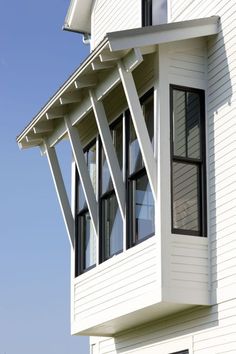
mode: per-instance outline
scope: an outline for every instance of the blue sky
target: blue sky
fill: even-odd
[[[82,42],[82,37],[78,34],[66,32],[61,30],[70,0],[14,0],[10,1],[0,0],[0,124],[1,138],[0,161],[0,220],[1,224],[0,239],[0,354],[88,354],[88,339],[84,337],[70,337],[70,264],[69,245],[46,158],[42,157],[38,149],[20,151],[16,143],[16,137],[46,102],[88,54],[89,50]],[[62,145],[61,153],[67,185],[70,171],[68,149]]]

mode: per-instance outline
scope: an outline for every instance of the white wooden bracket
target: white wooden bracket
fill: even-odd
[[[80,139],[78,132],[76,128],[72,126],[69,117],[65,117],[65,123],[67,130],[72,150],[74,158],[77,168],[82,186],[89,211],[95,232],[97,233],[98,223],[98,219],[97,214],[98,212],[97,203],[94,191],[85,158],[83,149],[81,144]]]
[[[89,93],[95,117],[102,143],[104,151],[107,161],[111,176],[118,203],[121,213],[123,220],[125,217],[125,186],[122,177],[122,173],[119,164],[116,152],[113,144],[110,130],[105,111],[102,101],[98,101],[96,97],[94,92],[90,89]]]
[[[70,205],[67,194],[62,175],[61,171],[56,152],[54,147],[49,147],[45,141],[44,146],[45,151],[48,161],[52,176],[56,191],[65,224],[71,246],[74,247],[75,224]]]
[[[130,71],[125,70],[123,63],[120,60],[117,65],[118,65],[118,69],[126,97],[132,120],[144,162],[154,198],[156,199],[156,186],[157,182],[156,178],[157,164],[155,159],[153,150],[149,135],[145,121],[141,105],[132,74]]]

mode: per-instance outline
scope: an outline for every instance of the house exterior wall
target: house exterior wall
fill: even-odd
[[[169,21],[179,21],[215,15],[220,15],[222,28],[218,36],[207,41],[207,60],[205,68],[207,75],[206,98],[207,159],[208,211],[208,233],[209,247],[207,251],[208,255],[208,260],[199,259],[196,266],[208,263],[210,271],[210,284],[212,306],[204,308],[198,307],[163,319],[138,328],[134,328],[113,338],[107,338],[91,337],[91,347],[92,353],[108,354],[119,353],[158,353],[165,354],[188,349],[190,354],[197,354],[236,353],[236,302],[235,298],[236,290],[236,243],[235,239],[236,225],[236,131],[235,116],[236,112],[235,97],[235,79],[236,69],[235,38],[236,5],[234,0],[224,1],[191,1],[169,0],[168,12]],[[178,255],[174,254],[176,249],[175,241],[172,241],[173,259],[187,253],[189,249],[187,243]],[[177,82],[183,85],[187,84],[185,72],[181,72],[183,67],[177,65],[182,75]],[[196,85],[202,71],[195,72],[195,81]],[[170,83],[174,79],[176,64],[170,71],[172,76]],[[191,59],[184,66],[189,67]],[[192,281],[189,277],[185,282]],[[189,53],[189,57],[195,53]]]
[[[115,31],[141,27],[141,0],[128,0],[130,1],[122,0],[118,1],[114,0],[109,1],[105,0],[96,0],[93,7],[92,11],[91,20],[91,49],[93,50],[101,41],[104,37],[106,33]]]

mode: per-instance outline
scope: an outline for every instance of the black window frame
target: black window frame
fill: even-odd
[[[187,349],[183,350],[182,350],[175,352],[174,352],[168,354],[189,354],[189,350]]]
[[[129,174],[129,148],[130,130],[130,126],[131,118],[130,113],[127,109],[126,114],[126,133],[127,131],[125,143],[126,149],[125,147],[126,159],[126,192],[127,198],[126,196],[127,209],[126,207],[127,212],[126,217],[127,221],[126,226],[126,242],[127,248],[135,247],[134,246],[143,242],[149,238],[155,235],[155,229],[153,233],[152,233],[141,239],[137,239],[136,230],[136,221],[134,216],[134,212],[133,182],[137,183],[138,178],[142,177],[147,175],[146,169],[143,162],[141,167],[136,171]],[[141,107],[152,96],[154,100],[154,89],[153,87],[145,93],[140,99]],[[153,117],[153,125],[154,123],[154,115]],[[155,223],[155,215],[154,217],[154,225]],[[154,207],[155,210],[155,204]]]
[[[207,237],[207,216],[206,193],[206,145],[205,124],[206,120],[205,113],[205,91],[201,89],[171,84],[169,89],[170,95],[170,151],[171,191],[171,232],[174,234],[180,234],[194,236]],[[184,92],[186,93],[189,92],[198,94],[200,99],[200,159],[195,158],[183,157],[174,155],[173,132],[174,132],[173,123],[173,91],[176,90]],[[174,162],[197,166],[200,171],[198,175],[198,188],[199,192],[198,197],[198,205],[199,229],[198,231],[194,230],[188,230],[174,227],[173,192],[173,164]]]
[[[99,154],[98,152],[99,160],[98,169],[99,183],[98,190],[99,188],[98,194],[99,192],[99,263],[102,263],[112,257],[123,252],[123,247],[122,245],[122,249],[106,257],[105,247],[106,247],[104,236],[105,235],[104,230],[104,225],[103,221],[104,213],[104,205],[105,201],[113,196],[117,198],[116,195],[113,183],[112,182],[112,187],[103,193],[102,190],[102,154],[103,150],[101,141],[100,137],[98,137],[99,141]],[[123,142],[124,140],[123,131],[123,115],[121,115],[113,121],[109,126],[111,132],[121,121],[122,127],[122,145],[123,143],[122,151],[124,146]],[[123,160],[123,156],[122,154],[122,158]],[[121,171],[123,170],[121,167]],[[119,209],[119,204],[118,207]]]
[[[153,21],[152,18],[152,0],[142,0],[142,27],[151,26],[152,26]]]
[[[84,247],[84,234],[82,234],[82,228],[81,226],[85,216],[89,211],[87,204],[86,202],[85,205],[82,209],[79,210],[78,206],[79,192],[78,188],[79,184],[79,174],[77,169],[76,167],[75,188],[75,277],[76,277],[90,270],[95,267],[96,267],[96,263],[86,268],[85,266]],[[89,151],[90,148],[95,145],[96,146],[97,139],[95,137],[84,149],[84,154]]]

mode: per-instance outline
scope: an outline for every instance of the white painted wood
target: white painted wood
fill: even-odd
[[[123,65],[120,61],[118,64],[118,69],[126,97],[132,120],[135,130],[139,144],[143,159],[144,163],[150,183],[154,198],[156,200],[156,172],[157,166],[156,161],[154,157],[154,152],[151,143],[147,128],[145,122],[136,87],[133,78],[132,73],[126,71]]]
[[[94,87],[96,85],[97,81],[97,79],[95,75],[88,74],[86,75],[82,75],[77,78],[74,83],[76,89],[79,89],[89,87]]]
[[[81,100],[81,93],[76,91],[72,91],[74,92],[69,92],[61,96],[59,99],[60,104],[63,105],[74,103],[80,102]]]
[[[56,191],[58,199],[61,209],[63,217],[69,238],[70,243],[73,248],[74,246],[74,219],[72,215],[71,209],[64,183],[59,163],[57,157],[56,153],[55,148],[50,148],[46,142],[44,144],[45,146],[46,154],[51,172]]]
[[[93,50],[99,43],[104,37],[106,33],[115,31],[120,30],[131,28],[141,27],[141,1],[137,0],[129,0],[129,2],[122,0],[118,2],[113,0],[109,1],[103,0],[96,0],[92,10],[91,23],[91,49]]]
[[[65,116],[66,112],[66,108],[61,106],[57,107],[54,107],[49,110],[46,114],[46,118],[49,120],[57,119],[62,118]]]
[[[118,160],[112,140],[111,134],[104,107],[101,101],[97,101],[97,99],[93,91],[90,89],[89,93],[94,113],[102,143],[104,151],[107,161],[113,184],[117,199],[120,209],[123,221],[125,217],[125,186],[123,181],[122,174],[119,164]]]
[[[36,125],[33,129],[34,133],[37,134],[45,133],[49,133],[53,131],[53,124],[52,122],[44,121],[46,122],[42,122]]]
[[[79,134],[76,128],[71,125],[70,119],[67,116],[65,119],[65,125],[66,125],[70,142],[74,158],[80,178],[80,179],[90,214],[93,226],[97,235],[98,221],[98,210],[97,203],[88,169],[85,159],[83,149],[80,142]]]

